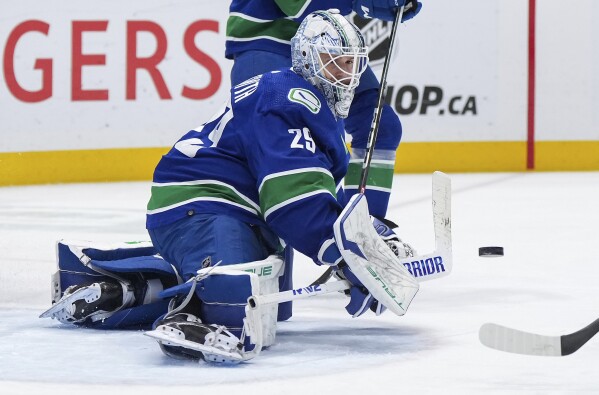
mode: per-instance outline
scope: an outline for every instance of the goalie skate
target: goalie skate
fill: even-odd
[[[66,289],[61,299],[55,303],[52,307],[41,314],[39,318],[53,318],[63,323],[80,323],[89,318],[93,321],[98,321],[108,317],[124,307],[129,305],[134,299],[133,292],[130,291],[123,285],[110,282],[100,282],[89,285],[75,285]]]
[[[210,325],[203,324],[199,319],[192,315],[184,313],[179,313],[165,320],[163,324],[157,326],[155,330],[146,332],[143,334],[158,341],[163,352],[168,355],[179,359],[184,358],[204,359],[210,362],[235,364],[247,359],[242,352],[243,347],[239,339],[228,331],[224,326]]]

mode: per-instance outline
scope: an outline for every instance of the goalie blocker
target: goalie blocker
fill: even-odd
[[[379,302],[399,316],[404,315],[420,286],[412,274],[402,265],[401,261],[378,234],[372,225],[365,195],[359,194],[353,196],[334,226],[335,240],[343,258],[353,273]]]

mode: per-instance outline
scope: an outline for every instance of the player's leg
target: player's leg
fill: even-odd
[[[196,276],[198,270],[218,264],[222,266],[265,259],[278,247],[272,244],[277,241],[263,237],[259,227],[225,215],[201,214],[193,214],[173,223],[149,230],[153,245],[157,248],[162,257],[176,268],[184,282]]]
[[[266,51],[252,50],[250,51],[246,51],[236,55],[231,72],[231,83],[234,86],[252,77],[271,71],[287,67],[291,67],[291,57]]]
[[[385,217],[392,185],[396,152],[402,137],[402,127],[399,118],[391,107],[385,103],[382,111],[378,134],[373,153],[366,190],[370,213],[377,217]],[[357,193],[361,174],[362,164],[365,156],[369,133],[375,108],[378,100],[379,82],[369,67],[361,77],[360,82],[355,94],[349,114],[345,121],[346,130],[352,137],[352,154],[345,183],[345,188],[348,200]]]
[[[172,298],[171,309],[165,316],[157,321],[152,336],[158,339],[161,347],[167,355],[175,357],[204,357],[208,360],[220,362],[232,362],[231,358],[221,355],[214,351],[215,344],[221,344],[228,353],[234,353],[239,349],[249,350],[253,347],[249,338],[244,338],[244,322],[248,297],[265,291],[270,293],[279,291],[279,277],[283,272],[282,259],[278,258],[278,267],[266,258],[277,251],[277,241],[261,228],[227,216],[202,214],[189,217],[172,224],[149,231],[153,241],[164,257],[177,267],[186,283],[163,292],[161,296]],[[277,305],[263,321],[268,323],[266,330],[271,336],[265,336],[264,346],[273,343],[277,317]],[[257,262],[257,264],[248,266],[247,262]],[[198,277],[197,271],[204,269]]]
[[[54,318],[62,322],[107,329],[150,326],[156,318],[164,314],[167,309],[167,303],[159,298],[159,292],[178,283],[177,275],[171,266],[159,257],[154,255],[156,251],[150,243],[114,243],[110,244],[100,243],[60,241],[57,246],[58,270],[52,278],[53,306],[40,316]]]

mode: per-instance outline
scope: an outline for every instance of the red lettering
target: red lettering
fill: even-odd
[[[148,73],[161,99],[172,99],[163,75],[158,68],[165,57],[168,45],[166,33],[160,25],[152,21],[128,21],[126,35],[126,100],[136,100],[137,80],[138,69],[143,69]],[[49,36],[50,24],[40,20],[26,20],[16,26],[10,33],[7,39],[3,55],[3,74],[9,91],[18,100],[31,103],[45,101],[53,96],[53,58],[34,58],[33,70],[40,70],[40,89],[29,90],[19,83],[16,73],[19,62],[15,63],[16,50],[21,40],[27,33],[36,32]],[[82,21],[72,21],[71,44],[71,101],[109,101],[109,87],[102,89],[83,89],[83,72],[86,67],[107,65],[107,53],[84,53],[83,38],[85,32],[107,32],[109,20]],[[183,39],[184,50],[193,61],[208,71],[209,78],[204,87],[182,86],[181,95],[189,99],[203,100],[215,95],[222,83],[222,71],[217,61],[206,52],[202,51],[196,43],[197,35],[204,31],[219,33],[219,22],[215,20],[197,20],[189,25],[185,31]],[[137,56],[139,32],[151,34],[156,41],[156,50],[148,57]],[[26,52],[30,54],[35,53],[35,48],[31,48]],[[55,45],[55,49],[61,46]]]
[[[199,64],[205,67],[209,72],[211,77],[210,81],[206,87],[198,89],[190,88],[184,85],[182,91],[182,96],[187,98],[200,100],[205,99],[213,95],[218,89],[221,83],[222,77],[222,73],[218,63],[204,52],[198,49],[195,45],[195,37],[197,33],[205,30],[218,32],[218,22],[213,20],[200,20],[191,24],[186,31],[184,35],[184,47],[189,56]]]
[[[149,21],[127,21],[127,54],[126,77],[126,100],[136,100],[137,73],[137,69],[143,69],[147,70],[154,83],[161,99],[170,99],[172,98],[160,71],[157,69],[157,65],[163,60],[167,49],[167,39],[164,30],[156,23]],[[157,45],[155,53],[149,57],[143,58],[137,57],[137,32],[144,31],[153,34],[156,39]]]
[[[106,65],[106,56],[103,54],[88,54],[86,55],[82,53],[82,38],[83,32],[98,31],[106,31],[108,25],[108,21],[72,21],[72,64],[71,87],[71,97],[73,101],[108,100],[109,95],[107,90],[84,90],[82,87],[82,69],[84,65],[91,66]]]
[[[49,31],[49,25],[43,21],[35,20],[29,20],[21,23],[15,27],[8,37],[4,53],[3,69],[8,89],[16,98],[22,101],[31,103],[45,100],[52,96],[52,60],[47,58],[35,60],[34,69],[42,71],[42,87],[36,91],[29,91],[21,87],[16,79],[14,67],[14,54],[16,46],[20,38],[25,34],[29,32],[39,32],[47,36]]]

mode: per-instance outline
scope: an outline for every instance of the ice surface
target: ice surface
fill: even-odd
[[[186,393],[240,394],[387,393],[599,393],[599,336],[568,357],[536,357],[507,354],[483,347],[478,340],[478,329],[484,322],[494,322],[541,334],[560,335],[576,331],[599,317],[599,172],[572,173],[526,173],[452,174],[453,202],[454,272],[448,277],[424,283],[406,315],[400,318],[388,312],[379,318],[371,314],[353,319],[344,312],[345,296],[330,295],[297,301],[292,320],[280,324],[276,344],[248,363],[230,368],[174,360],[164,356],[155,342],[138,331],[102,331],[76,328],[36,317],[50,305],[50,275],[55,269],[55,241],[62,238],[102,241],[148,240],[144,227],[144,212],[149,193],[149,183],[119,183],[60,185],[0,188],[0,393],[5,394],[164,394],[182,390]],[[400,224],[400,235],[423,254],[434,248],[430,195],[431,175],[396,175],[389,217]],[[300,255],[295,264],[295,286],[307,285],[323,271]],[[506,255],[501,258],[479,258],[479,246],[504,246]]]

